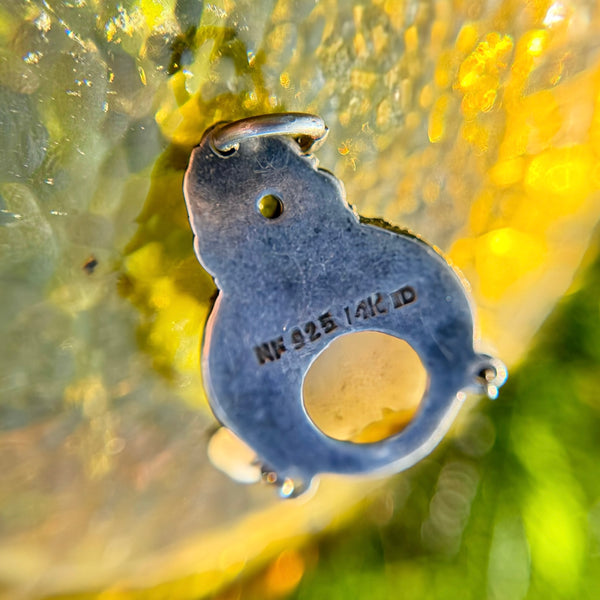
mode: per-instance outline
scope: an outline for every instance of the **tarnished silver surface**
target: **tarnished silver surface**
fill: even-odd
[[[436,250],[412,235],[362,222],[345,201],[341,183],[332,174],[316,168],[315,158],[304,155],[295,141],[278,136],[239,139],[237,150],[223,157],[211,147],[210,132],[194,151],[183,184],[198,260],[214,276],[220,292],[206,327],[203,345],[203,373],[207,393],[217,418],[252,447],[263,462],[265,471],[277,473],[277,482],[287,482],[286,493],[304,489],[318,472],[353,473],[394,472],[408,468],[428,454],[446,433],[464,398],[463,389],[474,386],[484,391],[500,386],[505,376],[495,359],[476,353],[473,347],[473,321],[471,308],[461,279]],[[302,398],[303,380],[313,361],[335,337],[365,330],[379,331],[406,340],[417,352],[429,375],[429,386],[414,420],[399,434],[377,443],[357,444],[336,440],[323,434],[308,417]],[[262,197],[275,195],[284,207],[278,218],[267,218],[258,210]]]

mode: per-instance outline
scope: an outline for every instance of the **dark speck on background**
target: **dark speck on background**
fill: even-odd
[[[94,256],[90,256],[85,262],[83,266],[84,271],[89,275],[93,274],[98,264],[97,260]]]

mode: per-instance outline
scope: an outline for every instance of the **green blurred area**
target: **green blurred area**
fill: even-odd
[[[405,599],[488,598],[500,600],[567,598],[572,599],[597,599],[600,588],[600,396],[597,383],[600,370],[600,256],[597,238],[588,255],[589,259],[578,279],[539,332],[526,359],[512,375],[497,402],[482,403],[475,419],[433,455],[406,474],[398,475],[387,496],[379,497],[350,528],[322,539],[318,545],[318,567],[308,571],[291,597],[298,600],[333,599]]]

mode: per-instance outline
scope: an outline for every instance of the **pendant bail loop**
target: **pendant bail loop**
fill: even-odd
[[[290,112],[261,115],[247,118],[217,126],[210,132],[210,139],[211,147],[219,153],[225,155],[237,149],[242,141],[249,138],[283,135],[296,138],[303,153],[307,153],[323,142],[329,130],[320,116],[304,113],[298,113]]]

